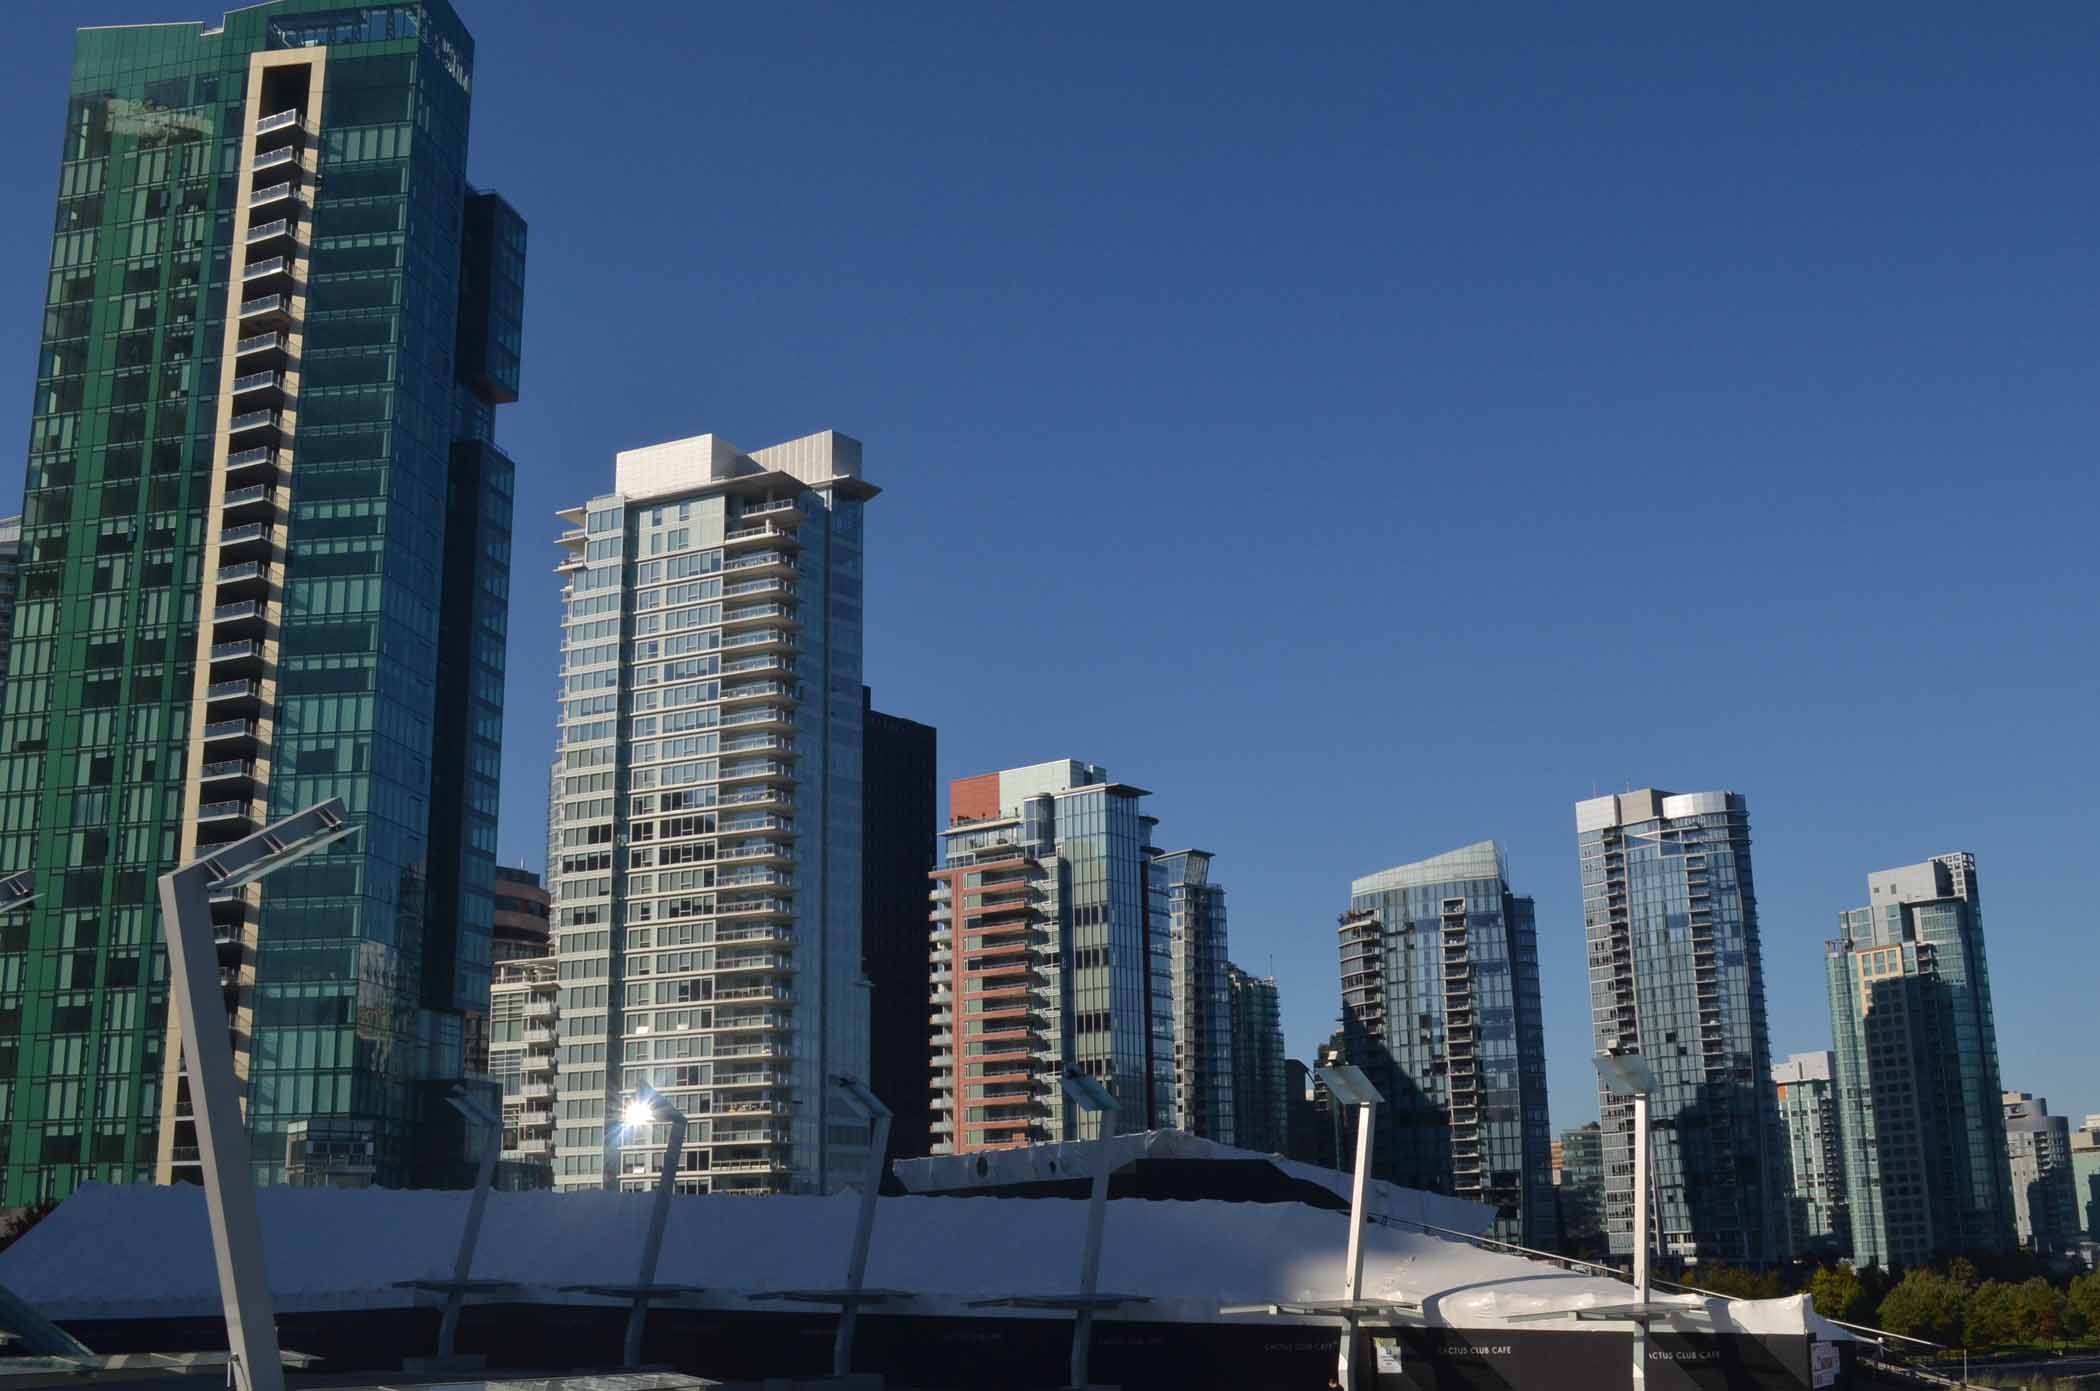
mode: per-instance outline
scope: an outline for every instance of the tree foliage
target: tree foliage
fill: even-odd
[[[1698,1288],[1737,1298],[1764,1299],[1780,1297],[1783,1292],[1778,1275],[1771,1271],[1756,1271],[1720,1264],[1709,1265],[1702,1263],[1688,1273],[1686,1282]]]
[[[2078,1324],[2077,1332],[2088,1335],[2100,1335],[2100,1273],[2089,1273],[2075,1278],[2070,1282],[2067,1294],[2067,1317]]]
[[[1850,1263],[1840,1263],[1834,1266],[1819,1268],[1811,1275],[1807,1287],[1817,1312],[1825,1317],[1850,1322],[1861,1322],[1868,1310],[1868,1293],[1864,1283]]]
[[[1891,1332],[1947,1345],[1959,1344],[1963,1340],[1967,1291],[1952,1278],[1927,1268],[1911,1269],[1882,1299],[1879,1312],[1880,1325]]]

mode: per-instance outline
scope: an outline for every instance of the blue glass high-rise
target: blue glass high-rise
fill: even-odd
[[[1374,1171],[1395,1183],[1462,1196],[1497,1207],[1496,1235],[1542,1249],[1557,1241],[1534,905],[1511,891],[1503,851],[1491,840],[1355,880],[1340,930],[1345,1051],[1386,1097],[1374,1146]]]
[[[1640,1054],[1653,1069],[1651,1174],[1654,1250],[1667,1257],[1765,1264],[1786,1260],[1792,1243],[1785,1197],[1787,1167],[1773,1084],[1746,801],[1732,791],[1672,794],[1646,789],[1579,802],[1576,809],[1595,1051]],[[1634,1251],[1632,1098],[1611,1092],[1599,1084],[1606,1178],[1604,1222],[1613,1254]]]

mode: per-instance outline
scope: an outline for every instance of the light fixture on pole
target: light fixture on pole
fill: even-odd
[[[1062,1086],[1067,1097],[1083,1111],[1098,1117],[1096,1162],[1091,1180],[1086,1234],[1083,1248],[1079,1306],[1076,1311],[1070,1363],[1072,1387],[1087,1387],[1094,1299],[1097,1294],[1101,1250],[1112,1161],[1111,1150],[1119,1112],[1119,1102],[1101,1081],[1071,1065],[1063,1073]]]
[[[1087,1388],[1093,1315],[1096,1311],[1149,1302],[1151,1296],[1098,1291],[1098,1283],[1107,1196],[1114,1159],[1118,1101],[1101,1081],[1069,1064],[1061,1075],[1062,1089],[1071,1103],[1098,1120],[1090,1194],[1079,1293],[1005,1295],[968,1301],[969,1308],[995,1307],[1070,1311],[1076,1316],[1070,1359],[1070,1383],[1073,1388]]]
[[[634,1098],[628,1103],[622,1118],[629,1127],[667,1123],[669,1128],[667,1147],[659,1178],[625,1336],[623,1365],[631,1368],[639,1365],[643,1326],[654,1289],[654,1283],[687,1125],[687,1116],[667,1103],[646,1081],[637,1087]]]
[[[171,992],[188,1079],[229,1348],[229,1384],[245,1391],[282,1391],[284,1380],[260,1231],[248,1138],[240,1111],[236,1075],[218,975],[210,907],[211,893],[247,884],[353,833],[342,801],[333,798],[223,847],[215,847],[159,879],[159,890],[170,969]]]
[[[473,1280],[471,1273],[487,1202],[502,1149],[502,1118],[468,1095],[462,1086],[453,1086],[445,1101],[471,1126],[478,1127],[484,1138],[475,1189],[471,1198],[452,1277],[446,1280],[419,1279],[396,1282],[401,1287],[444,1293],[446,1300],[439,1330],[436,1360],[409,1359],[403,1369],[413,1371],[470,1370],[482,1364],[480,1356],[461,1359],[455,1353],[457,1332],[466,1296],[515,1289],[515,1282],[499,1280]]]
[[[1616,1050],[1595,1057],[1594,1062],[1603,1085],[1613,1094],[1631,1096],[1633,1110],[1634,1188],[1633,1255],[1636,1307],[1645,1314],[1650,1301],[1649,1274],[1650,1217],[1649,1168],[1650,1133],[1649,1094],[1653,1084],[1653,1070],[1646,1057]],[[1645,1385],[1645,1320],[1634,1340],[1633,1384],[1637,1391]]]
[[[856,1225],[848,1262],[847,1281],[843,1288],[775,1290],[755,1294],[751,1298],[832,1306],[841,1310],[833,1350],[833,1375],[842,1379],[849,1375],[860,1306],[910,1298],[906,1291],[886,1289],[867,1290],[865,1281],[876,1203],[887,1168],[887,1147],[893,1113],[858,1078],[845,1074],[833,1074],[828,1081],[867,1117],[869,1124],[870,1162],[857,1206]]]
[[[1363,1255],[1362,1243],[1376,1109],[1384,1099],[1360,1068],[1346,1063],[1317,1069],[1317,1075],[1338,1103],[1356,1108],[1358,1119],[1357,1143],[1352,1188],[1343,1305],[1352,1309],[1359,1301]],[[1344,1391],[1354,1391],[1358,1385],[1355,1347],[1358,1325],[1353,1317],[1345,1319],[1338,1357],[1337,1378]]]

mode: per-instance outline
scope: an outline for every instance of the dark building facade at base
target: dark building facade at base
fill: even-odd
[[[912,1158],[931,1152],[927,956],[927,874],[935,865],[937,731],[931,726],[874,710],[870,689],[863,687],[865,755],[863,765],[863,955],[871,990],[871,1089],[893,1111],[890,1154]]]

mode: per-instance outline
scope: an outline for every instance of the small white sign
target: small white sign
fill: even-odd
[[[1375,1372],[1379,1374],[1398,1373],[1403,1370],[1401,1348],[1397,1338],[1381,1337],[1374,1338],[1375,1364]]]
[[[1812,1388],[1833,1387],[1839,1379],[1842,1361],[1839,1347],[1833,1342],[1818,1341],[1811,1344],[1810,1366]]]

